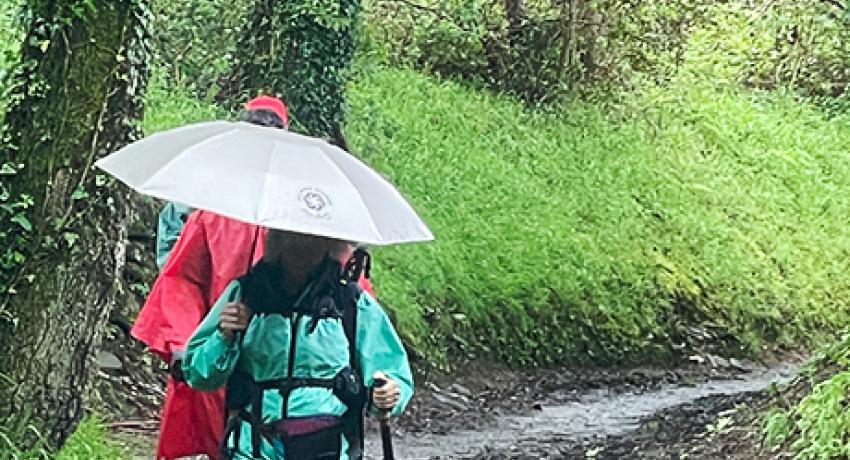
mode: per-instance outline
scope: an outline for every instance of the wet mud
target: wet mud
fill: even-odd
[[[502,395],[506,399],[489,401],[484,398],[475,408],[475,393],[469,389],[466,395],[456,390],[465,388],[432,388],[424,398],[440,403],[448,399],[454,403],[442,405],[447,414],[435,419],[406,423],[402,419],[393,439],[396,457],[406,459],[487,459],[588,458],[606,459],[681,458],[692,442],[728,411],[763,392],[772,385],[788,382],[797,373],[798,364],[782,363],[771,367],[750,366],[700,375],[698,369],[665,372],[648,370],[603,373],[590,380],[555,382],[544,378],[536,382],[537,390]],[[367,441],[368,458],[380,459],[380,439],[373,431]],[[414,409],[414,413],[423,411],[421,407]],[[514,405],[503,405],[512,400]]]

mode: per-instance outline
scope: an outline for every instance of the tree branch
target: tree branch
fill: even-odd
[[[848,6],[838,0],[822,0],[822,1],[838,8],[842,10],[847,10]]]

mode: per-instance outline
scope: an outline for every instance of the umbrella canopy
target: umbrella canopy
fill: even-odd
[[[190,125],[155,134],[131,144],[95,163],[140,193],[181,203],[261,226],[375,245],[380,245],[433,240],[433,235],[411,206],[387,180],[355,157],[323,140],[242,122],[215,121]]]

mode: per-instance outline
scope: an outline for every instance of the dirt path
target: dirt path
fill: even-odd
[[[595,458],[670,458],[651,455],[646,456],[647,452],[629,451],[630,444],[621,442],[631,433],[642,427],[647,418],[665,411],[671,412],[684,411],[689,407],[711,406],[713,402],[764,390],[773,383],[787,382],[797,373],[797,365],[785,364],[771,368],[755,370],[732,379],[706,381],[694,384],[672,383],[648,390],[595,389],[576,395],[576,401],[561,404],[562,395],[554,394],[552,399],[540,403],[531,411],[521,414],[505,415],[475,430],[465,430],[444,434],[402,433],[394,442],[399,459],[440,459],[459,458],[490,459],[513,458],[587,458],[588,454]],[[687,420],[680,419],[654,432],[654,443],[664,445],[680,432],[685,432],[689,425],[698,424],[700,429],[712,421],[714,417],[694,418]],[[373,436],[369,452],[379,452],[380,446]],[[617,445],[616,453],[606,454],[608,444]],[[643,447],[649,450],[651,442]]]
[[[521,374],[509,371],[484,368],[469,369],[451,382],[421,385],[407,415],[397,421],[394,431],[396,459],[490,459],[585,458],[608,459],[679,458],[675,453],[693,432],[702,431],[723,412],[771,385],[788,381],[797,373],[797,359],[767,367],[712,357],[706,362],[673,370],[652,368],[583,370],[563,369]],[[124,442],[131,438],[134,446],[127,451],[136,459],[152,458],[155,425],[145,429],[116,434]],[[380,459],[380,440],[373,420],[368,420],[367,459]]]

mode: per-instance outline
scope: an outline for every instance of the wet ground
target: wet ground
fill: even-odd
[[[518,405],[502,407],[490,413],[491,417],[479,418],[480,425],[471,427],[460,405],[473,402],[469,396],[453,390],[432,389],[429,398],[453,399],[458,406],[450,409],[454,415],[424,429],[416,424],[398,429],[394,442],[397,459],[461,459],[612,458],[680,458],[671,454],[669,447],[677,443],[687,433],[703,432],[722,412],[777,383],[787,382],[796,374],[798,366],[789,362],[769,367],[743,367],[728,373],[719,371],[700,376],[695,368],[667,374],[644,370],[609,375],[604,387],[580,389],[568,384],[561,388],[553,388],[549,394],[513,395]],[[380,442],[374,433],[367,445],[368,458],[380,458]],[[439,425],[451,425],[453,419],[461,429],[442,429]]]
[[[791,358],[768,366],[709,356],[699,362],[674,369],[641,368],[635,369],[565,369],[520,373],[483,367],[467,369],[464,374],[442,382],[421,384],[407,415],[394,422],[393,439],[396,459],[601,459],[756,458],[750,454],[738,454],[712,445],[712,436],[729,433],[734,411],[761,399],[771,384],[787,382],[797,373],[799,359]],[[113,426],[121,442],[132,442],[131,456],[137,459],[152,458],[156,420],[131,420],[115,420]],[[381,445],[375,421],[370,419],[367,440],[367,459],[381,459]]]

